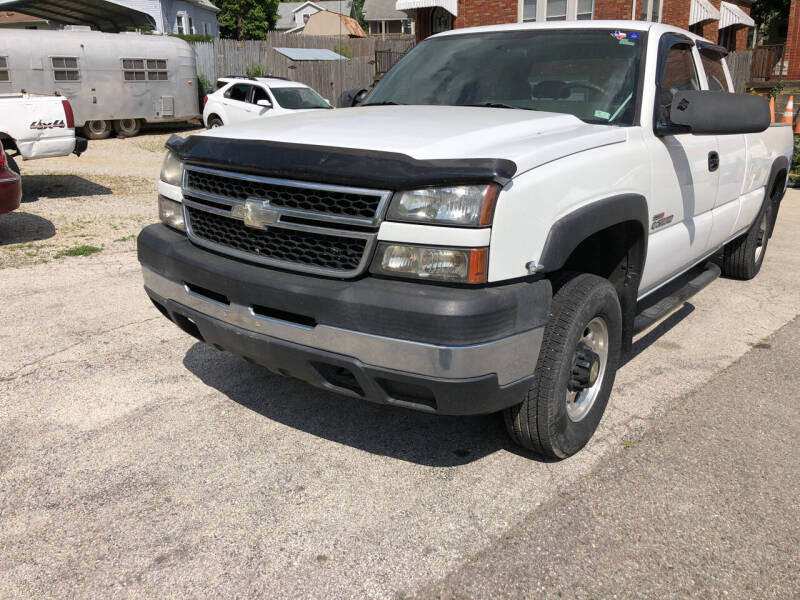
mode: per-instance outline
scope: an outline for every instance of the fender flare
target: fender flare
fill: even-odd
[[[770,198],[771,190],[780,171],[785,169],[787,178],[788,180],[789,166],[789,161],[785,156],[780,155],[773,162],[767,182],[765,198]],[[785,193],[785,186],[773,200],[780,201]]]
[[[643,264],[646,259],[649,225],[649,211],[646,198],[638,194],[620,194],[587,204],[562,217],[553,224],[546,239],[539,261],[545,272],[553,272],[562,268],[571,254],[582,242],[595,233],[621,223],[633,221],[641,224],[644,247]]]

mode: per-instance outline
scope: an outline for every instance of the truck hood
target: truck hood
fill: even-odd
[[[396,106],[391,105],[315,111],[250,121],[203,132],[200,136],[309,145],[405,154],[419,160],[491,158],[512,160],[517,166],[517,174],[562,157],[598,147],[627,141],[627,130],[621,127],[588,124],[571,115],[545,112],[478,107],[428,106]]]

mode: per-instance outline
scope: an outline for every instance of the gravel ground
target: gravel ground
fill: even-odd
[[[0,217],[0,345],[4,353],[0,373],[0,597],[140,597],[145,596],[391,598],[420,591],[497,542],[508,530],[636,440],[669,408],[709,381],[800,313],[797,274],[800,270],[800,191],[789,190],[761,275],[752,282],[717,281],[635,342],[633,355],[620,371],[609,408],[592,443],[574,458],[558,463],[543,462],[510,447],[498,417],[442,418],[340,397],[270,373],[196,342],[162,317],[145,296],[131,235],[156,218],[155,187],[166,133],[133,139],[93,142],[85,155],[22,164],[26,199],[20,211]],[[82,244],[103,249],[92,256],[54,256]]]
[[[131,251],[135,245],[135,237],[144,225],[158,220],[154,197],[165,142],[172,134],[187,135],[196,129],[182,129],[167,131],[156,129],[136,138],[90,141],[87,152],[81,155],[19,162],[23,176],[23,196],[21,209],[0,218],[0,269],[43,263],[62,257],[64,252],[82,246],[92,246],[107,254]]]

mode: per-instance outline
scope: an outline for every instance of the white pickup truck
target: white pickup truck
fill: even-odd
[[[74,153],[79,156],[87,147],[87,140],[75,135],[73,111],[69,101],[61,96],[50,96],[24,93],[0,94],[0,141],[7,152],[16,151],[23,159],[28,160],[68,155]],[[10,159],[12,169],[19,172],[16,162]]]
[[[562,458],[577,452],[592,436],[606,407],[618,366],[634,335],[719,275],[748,280],[759,272],[784,192],[793,144],[791,127],[772,126],[764,99],[733,92],[724,49],[683,30],[652,23],[583,21],[460,29],[428,38],[400,61],[358,107],[250,122],[170,141],[158,188],[161,223],[145,228],[137,240],[146,291],[162,314],[198,339],[274,370],[342,394],[435,413],[457,415],[503,411],[510,436],[519,444],[543,455]]]

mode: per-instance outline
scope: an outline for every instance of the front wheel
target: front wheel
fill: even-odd
[[[114,121],[114,130],[118,137],[122,137],[124,138],[137,136],[140,133],[142,125],[141,119],[123,119]]]
[[[211,115],[208,120],[207,128],[210,129],[221,127],[224,125],[223,121],[217,115]]]
[[[571,278],[555,293],[532,383],[524,400],[519,404],[506,409],[504,415],[507,431],[516,443],[543,456],[565,458],[579,451],[593,435],[606,408],[620,359],[622,332],[622,319],[619,299],[615,288],[604,278],[589,274],[580,274]]]

